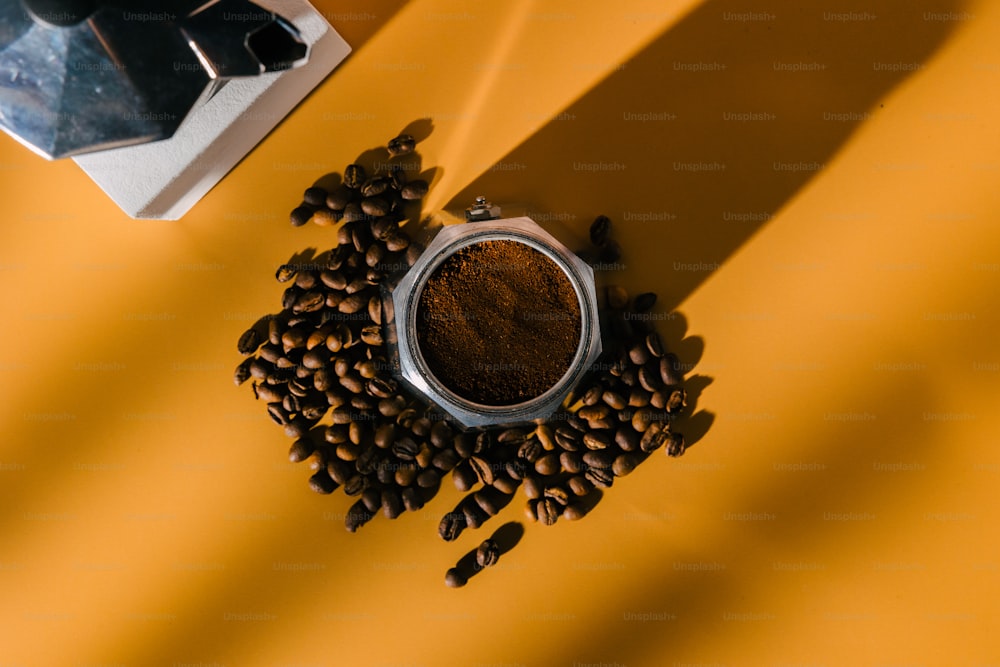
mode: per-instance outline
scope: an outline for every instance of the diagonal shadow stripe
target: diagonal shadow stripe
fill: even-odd
[[[901,0],[872,0],[861,13],[849,3],[825,3],[825,7],[807,7],[789,0],[764,0],[750,12],[740,0],[714,0],[703,4],[533,135],[456,195],[447,207],[462,209],[483,193],[496,203],[525,202],[539,219],[570,220],[582,232],[597,213],[609,214],[617,223],[616,235],[623,247],[652,257],[652,246],[663,256],[642,266],[625,256],[623,281],[662,276],[658,290],[666,310],[676,307],[822,169],[866,119],[881,113],[879,100],[927,61],[949,33],[948,23],[924,20],[921,9]],[[941,12],[959,10],[960,0],[939,3]],[[674,262],[664,272],[662,262]]]

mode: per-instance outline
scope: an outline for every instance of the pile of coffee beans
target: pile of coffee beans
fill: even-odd
[[[656,295],[644,292],[633,299],[619,286],[605,286],[601,305],[605,352],[562,409],[544,424],[465,432],[416,395],[412,395],[394,378],[383,338],[381,285],[414,264],[423,249],[404,231],[406,202],[419,201],[427,191],[427,181],[406,179],[406,169],[392,161],[414,154],[416,142],[404,133],[388,143],[388,169],[373,173],[358,163],[347,165],[336,188],[309,187],[290,216],[291,224],[337,225],[337,245],[306,262],[281,265],[275,277],[285,285],[280,312],[263,318],[241,336],[236,347],[247,358],[235,369],[235,384],[250,383],[255,397],[265,403],[268,414],[293,439],[288,456],[292,462],[306,462],[312,473],[308,484],[318,493],[329,494],[340,488],[355,501],[345,515],[345,526],[352,533],[380,512],[389,520],[423,507],[437,492],[446,475],[465,496],[439,523],[439,535],[453,541],[467,528],[477,529],[509,504],[522,487],[528,519],[547,525],[584,516],[616,479],[630,473],[661,446],[669,456],[680,456],[686,447],[682,436],[670,430],[670,423],[687,405],[679,359],[667,352],[645,314],[655,305]],[[611,220],[599,215],[589,230],[600,261],[617,261],[622,250],[611,237]],[[500,556],[496,545],[487,540],[474,552],[477,568],[489,567]],[[450,568],[446,580],[450,586],[465,585],[467,568]]]

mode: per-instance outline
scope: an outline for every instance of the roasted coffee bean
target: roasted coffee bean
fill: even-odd
[[[602,395],[604,391],[603,387],[599,385],[594,385],[586,390],[582,397],[582,400],[585,406],[596,406],[601,400]]]
[[[567,451],[577,451],[580,446],[581,436],[580,432],[569,427],[559,427],[556,431],[555,436],[555,440],[559,447]]]
[[[588,468],[585,473],[585,478],[595,486],[601,488],[610,488],[612,485],[614,480],[613,473],[608,468]]]
[[[404,257],[407,266],[412,267],[417,261],[425,249],[421,243],[417,242],[411,242],[405,250]]]
[[[503,472],[498,474],[506,474],[516,481],[522,480],[528,469],[533,467],[533,466],[519,459],[514,459],[503,464]]]
[[[638,385],[638,371],[634,368],[627,368],[622,371],[620,378],[621,382],[628,387],[632,387]]]
[[[467,460],[479,481],[486,485],[491,485],[495,478],[494,471],[490,463],[484,459],[477,456],[472,456]]]
[[[479,433],[475,436],[474,443],[473,452],[479,455],[486,454],[493,450],[496,443],[496,436],[494,432],[490,431],[484,431]]]
[[[666,354],[660,359],[659,364],[660,375],[664,385],[671,386],[680,386],[683,382],[683,376],[680,363],[678,359],[673,353]]]
[[[477,491],[472,495],[473,499],[486,514],[491,517],[497,515],[510,499],[507,495],[501,493],[495,489],[488,487]]]
[[[340,460],[355,463],[362,451],[360,446],[348,440],[346,440],[337,444],[335,450],[335,454]]]
[[[535,436],[539,441],[545,451],[553,451],[556,447],[556,443],[551,429],[548,425],[542,424],[535,430]]]
[[[394,157],[409,154],[415,150],[416,142],[413,136],[403,133],[390,140],[387,147],[390,156]]]
[[[354,191],[343,185],[336,187],[333,191],[328,193],[324,201],[325,205],[334,211],[343,211],[356,195]]]
[[[324,431],[324,440],[328,443],[335,445],[348,442],[348,427],[345,425],[336,425],[326,427]]]
[[[451,567],[446,573],[445,578],[445,582],[448,587],[457,588],[465,586],[467,583],[467,577],[456,567]]]
[[[615,443],[622,451],[633,451],[639,448],[640,437],[630,425],[619,427],[615,432]]]
[[[300,406],[300,413],[303,418],[311,422],[320,421],[326,413],[329,407],[325,403],[321,405],[317,403],[308,403]]]
[[[562,513],[562,518],[571,521],[575,521],[581,519],[586,513],[583,507],[578,502],[565,507]]]
[[[467,526],[466,514],[462,511],[454,511],[445,514],[440,523],[438,529],[439,535],[446,541],[454,541]]]
[[[590,450],[597,450],[606,449],[611,443],[611,438],[606,432],[598,431],[592,431],[587,433],[583,437],[583,443],[586,448]]]
[[[401,496],[405,510],[413,512],[420,510],[424,505],[423,499],[421,493],[416,487],[408,486],[401,491]]]
[[[345,206],[342,215],[342,220],[347,223],[356,223],[364,220],[366,217],[360,205],[360,202],[352,201]],[[349,245],[353,245],[353,240],[349,238],[346,244]],[[345,261],[345,266],[347,265],[347,261]],[[344,244],[341,240],[341,244],[344,245]]]
[[[517,453],[517,457],[532,464],[545,453],[541,443],[537,438],[533,437],[522,442],[518,448]]]
[[[417,411],[413,408],[404,408],[396,417],[396,424],[406,429],[410,429],[413,423],[417,418]]]
[[[306,205],[302,205],[293,209],[290,214],[290,221],[293,226],[299,227],[308,223],[312,216],[314,211],[313,207]]]
[[[641,452],[649,453],[662,446],[666,437],[668,437],[668,433],[664,428],[662,424],[658,422],[653,422],[642,435],[639,445]]]
[[[371,360],[364,359],[358,361],[353,365],[353,369],[365,380],[370,380],[376,376],[377,372],[375,365]],[[368,391],[367,382],[366,383],[366,391]]]
[[[361,413],[365,413],[365,419],[369,418],[368,412],[369,414],[375,410],[376,404],[373,398],[369,397],[362,393],[363,394],[355,394],[350,396],[350,406]]]
[[[289,282],[295,278],[298,270],[296,266],[291,264],[282,264],[277,270],[275,276],[276,280],[280,283]]]
[[[338,303],[337,308],[339,312],[346,314],[354,314],[366,308],[371,295],[363,291],[351,294]]]
[[[372,197],[380,195],[388,190],[391,186],[391,182],[389,178],[384,176],[372,176],[360,187],[360,192],[363,197]]]
[[[615,458],[612,467],[612,473],[617,477],[628,475],[631,472],[638,466],[642,459],[637,453],[624,453]]]
[[[374,513],[368,510],[360,500],[352,505],[345,517],[345,525],[348,531],[352,533],[369,521],[373,518]]]
[[[362,493],[368,485],[366,477],[359,475],[354,475],[343,484],[345,494],[349,496],[356,496]]]
[[[616,285],[610,285],[606,287],[605,292],[607,306],[613,310],[620,310],[625,308],[628,303],[628,293],[623,287]]]
[[[262,400],[267,403],[282,403],[284,406],[284,400],[286,396],[287,387],[282,385],[273,385],[266,383],[254,384],[254,389],[258,400]]]
[[[333,480],[339,484],[344,484],[353,474],[353,468],[350,463],[344,462],[338,459],[332,459],[327,462],[327,469],[328,473]]]
[[[369,299],[368,308],[369,317],[378,325],[382,325],[382,300],[378,295],[374,295]]]
[[[309,479],[309,485],[312,490],[321,494],[330,494],[339,486],[334,482],[325,469],[322,469],[313,474]]]
[[[330,414],[333,424],[345,425],[350,424],[353,420],[353,413],[347,408],[340,407],[332,410]]]
[[[366,509],[372,512],[376,512],[382,507],[382,495],[380,490],[372,487],[367,487],[361,495],[361,501],[364,505]]]
[[[526,475],[523,481],[523,489],[526,496],[530,499],[536,499],[541,497],[544,490],[544,485],[539,478],[533,475]]]
[[[347,402],[346,394],[338,388],[331,388],[323,392],[331,408],[338,408],[344,406]],[[329,373],[329,369],[322,369],[328,373]],[[331,382],[335,381],[331,377]]]
[[[261,337],[259,331],[255,328],[250,328],[243,333],[239,338],[237,346],[238,350],[241,354],[248,355],[254,353],[262,343]]]
[[[364,390],[365,384],[363,379],[358,375],[354,373],[349,373],[339,378],[339,383],[350,392],[356,394],[360,393]]]
[[[391,252],[399,252],[405,250],[410,244],[409,238],[401,231],[397,231],[387,236],[384,240],[386,244],[386,248]]]
[[[555,452],[551,452],[537,459],[534,465],[535,471],[542,475],[553,475],[560,471],[560,461],[559,456]]]
[[[285,331],[281,337],[281,343],[286,354],[292,350],[304,347],[308,337],[308,333],[304,327],[295,327]]]
[[[649,405],[650,397],[650,393],[644,389],[639,387],[630,388],[628,403],[628,407],[637,408]]]
[[[455,486],[458,490],[463,492],[468,491],[479,481],[478,475],[467,459],[458,464],[452,471],[452,479]]]
[[[545,488],[543,495],[544,497],[554,499],[559,505],[566,506],[569,502],[570,496],[566,489],[560,486],[550,486]]]
[[[382,508],[384,516],[389,519],[396,519],[404,510],[403,501],[398,491],[390,488],[382,490]]]
[[[498,562],[500,555],[500,548],[496,541],[491,539],[487,539],[478,546],[476,552],[476,562],[479,567],[483,568],[492,566]]]
[[[302,365],[311,370],[316,370],[324,368],[330,359],[330,352],[324,347],[317,347],[306,352],[302,358]]]
[[[267,409],[269,415],[274,422],[281,426],[287,426],[290,422],[290,416],[287,410],[278,402],[268,404]]]
[[[628,405],[628,401],[622,394],[608,390],[603,393],[602,398],[603,402],[615,410],[621,410]]]
[[[383,486],[388,486],[394,484],[394,470],[386,460],[381,460],[375,471],[378,483]]]
[[[398,229],[398,223],[393,219],[389,217],[379,217],[370,222],[370,228],[373,238],[379,241],[383,241],[391,235],[397,233]]]
[[[638,366],[641,366],[649,360],[650,356],[649,352],[644,342],[640,343],[637,343],[629,349],[629,357],[632,363]]]
[[[344,169],[343,180],[345,186],[353,190],[358,190],[367,179],[366,170],[361,164],[350,164]]]
[[[578,497],[587,495],[593,488],[593,486],[583,475],[574,475],[567,480],[567,484],[571,492]]]
[[[616,456],[616,452],[612,450],[603,450],[599,451],[588,451],[583,454],[583,461],[588,468],[599,468],[610,469]]]
[[[420,449],[420,445],[412,438],[408,436],[403,436],[395,441],[391,446],[391,450],[396,457],[405,461],[413,461]]]
[[[313,442],[307,438],[299,438],[294,441],[289,450],[289,461],[293,463],[301,462],[307,459],[315,450]]]
[[[370,196],[363,199],[360,204],[363,212],[367,215],[375,217],[387,215],[391,209],[391,205],[383,197]]]
[[[602,420],[610,416],[611,412],[607,405],[592,405],[581,408],[577,413],[578,416],[587,421],[589,426],[589,422],[598,421]]]
[[[591,242],[597,246],[603,246],[609,240],[612,227],[612,223],[609,217],[605,215],[600,215],[595,218],[590,227],[589,233]]]
[[[362,445],[369,433],[367,425],[363,422],[353,419],[348,425],[348,437],[351,442],[357,445]],[[373,449],[369,451],[376,451]]]
[[[350,281],[344,290],[347,295],[352,295],[367,289],[370,285],[364,277],[357,277]],[[368,298],[366,297],[365,307],[367,303]]]
[[[538,521],[544,525],[552,525],[557,521],[559,514],[561,514],[562,508],[557,501],[551,498],[542,498],[537,501],[536,510]]]
[[[454,450],[446,449],[437,453],[432,460],[434,467],[443,472],[447,472],[454,469],[460,460]]]
[[[306,189],[303,194],[303,202],[311,206],[321,206],[325,205],[327,195],[327,191],[321,187],[314,186]]]
[[[585,468],[581,456],[575,452],[563,452],[559,457],[560,464],[563,470],[571,474],[582,472]]]
[[[381,449],[387,449],[391,447],[395,441],[396,435],[396,427],[392,422],[380,424],[375,431],[373,441],[376,446]]]
[[[406,400],[400,396],[394,396],[396,397],[387,398],[380,400],[378,404],[378,410],[380,414],[386,417],[396,417],[402,412],[406,405]]]
[[[317,312],[326,305],[326,294],[318,290],[311,290],[302,293],[298,296],[292,306],[291,310],[295,313]]]
[[[467,527],[474,529],[478,528],[491,517],[470,497],[466,497],[460,504],[460,508],[465,515]]]
[[[400,194],[403,200],[418,200],[422,198],[427,194],[429,187],[427,182],[421,179],[408,181],[400,190]]]
[[[434,468],[429,468],[420,471],[417,476],[416,483],[420,488],[436,488],[440,483],[440,473]]]
[[[451,428],[445,420],[439,420],[434,422],[429,435],[431,444],[438,449],[442,449],[450,444],[454,436]]]
[[[414,460],[417,466],[421,469],[429,468],[432,464],[432,460],[436,453],[435,449],[425,442],[421,444],[420,450],[415,457]]]
[[[661,338],[659,336],[655,331],[648,333],[645,339],[646,347],[652,357],[657,358],[662,358],[664,355],[664,350]]]
[[[631,424],[634,430],[639,433],[644,433],[650,426],[650,425],[654,420],[654,415],[653,411],[647,408],[641,408],[643,409],[636,410],[631,419]]]
[[[648,392],[656,392],[661,386],[659,374],[655,371],[651,369],[649,365],[641,367],[638,371],[638,377],[639,385]]]
[[[679,433],[669,432],[666,452],[669,457],[680,457],[686,450],[686,444],[683,435]]]
[[[342,214],[340,212],[331,210],[326,208],[318,208],[314,213],[311,219],[313,223],[319,226],[326,227],[333,226],[342,218]]]
[[[239,364],[235,369],[233,378],[234,382],[237,386],[241,385],[251,378],[251,366],[256,360],[252,358],[248,358]]]
[[[650,396],[650,405],[655,408],[660,409],[665,409],[667,403],[668,395],[666,391],[661,389],[652,393]]]
[[[383,342],[381,327],[377,325],[364,326],[361,332],[361,340],[368,345],[376,347],[381,346]]]
[[[673,389],[670,393],[667,399],[665,408],[670,413],[676,413],[681,411],[687,405],[686,400],[686,392],[682,389]]]
[[[519,480],[513,478],[508,474],[500,474],[495,477],[492,487],[505,495],[513,495],[520,484]]]

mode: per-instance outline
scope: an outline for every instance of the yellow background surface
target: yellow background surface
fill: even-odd
[[[991,0],[659,1],[425,0],[371,2],[318,0],[315,4],[355,48],[350,58],[189,214],[177,222],[131,221],[71,162],[48,163],[0,136],[0,386],[0,665],[672,666],[696,665],[1000,665],[998,501],[1000,224],[1000,4]],[[659,330],[690,369],[691,414],[679,427],[694,444],[680,460],[658,454],[613,487],[585,520],[527,526],[518,546],[461,590],[444,587],[445,570],[504,522],[522,520],[522,495],[486,526],[445,544],[436,523],[461,497],[448,483],[426,509],[391,522],[379,517],[352,536],[342,528],[349,498],[311,493],[305,466],[286,463],[289,440],[232,376],[238,335],[257,318],[281,308],[274,269],[298,251],[334,245],[332,230],[287,224],[304,188],[424,117],[420,154],[434,179],[424,212],[465,208],[478,193],[521,206],[552,230],[581,240],[598,213],[611,215],[626,255],[602,280],[659,293]]]

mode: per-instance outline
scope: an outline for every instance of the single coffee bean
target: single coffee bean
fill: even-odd
[[[499,473],[508,475],[514,480],[518,482],[523,479],[529,468],[534,467],[522,460],[517,459],[508,461],[503,464],[503,472]]]
[[[582,400],[585,406],[591,407],[597,405],[601,400],[602,395],[604,391],[603,387],[599,385],[593,385],[586,390],[582,396]]]
[[[343,180],[345,186],[353,190],[358,190],[367,179],[366,171],[362,165],[358,164],[350,164],[344,169]]]
[[[627,452],[639,449],[640,435],[629,425],[619,427],[615,432],[614,440],[616,445],[622,450]]]
[[[408,267],[412,267],[417,261],[425,249],[421,243],[417,242],[411,242],[407,247],[404,254],[404,259]]]
[[[439,420],[434,422],[430,432],[430,443],[436,448],[441,449],[449,445],[454,436],[451,428],[445,420]]]
[[[386,417],[396,417],[402,412],[406,405],[406,400],[400,395],[380,400],[378,404],[378,410],[380,414]]]
[[[535,432],[535,437],[539,440],[544,451],[551,451],[556,448],[556,444],[552,430],[548,425],[543,424],[538,426]]]
[[[345,525],[348,531],[352,533],[369,521],[373,518],[374,512],[369,511],[360,500],[352,505],[345,517]]]
[[[649,360],[650,355],[644,341],[632,346],[629,350],[629,356],[632,363],[638,366],[641,366]]]
[[[557,521],[559,514],[561,514],[562,508],[557,501],[551,498],[542,498],[537,501],[536,510],[538,521],[544,525],[552,525]]]
[[[686,450],[686,446],[683,435],[679,433],[670,432],[668,436],[668,441],[666,451],[667,455],[671,457],[680,457]]]
[[[667,391],[661,389],[654,392],[650,395],[650,406],[659,409],[665,409],[668,397]]]
[[[660,422],[653,422],[642,435],[639,445],[639,448],[642,452],[649,453],[662,446],[667,433]]]
[[[491,517],[470,497],[466,497],[460,504],[461,510],[465,514],[467,527],[474,529],[478,528]]]
[[[336,425],[334,426],[329,426],[324,429],[324,440],[328,443],[335,445],[348,442],[348,427],[344,425]]]
[[[454,450],[446,449],[437,453],[432,460],[434,467],[443,472],[447,472],[453,470],[460,461],[459,457]]]
[[[418,200],[422,198],[427,194],[429,187],[426,181],[419,179],[407,182],[401,189],[400,194],[404,200]]]
[[[327,194],[326,190],[324,188],[315,186],[305,189],[303,196],[303,202],[311,206],[321,206],[325,205]]]
[[[436,488],[440,482],[440,474],[436,468],[427,468],[419,472],[416,479],[417,486],[424,488]]]
[[[327,462],[327,471],[331,478],[337,483],[343,485],[353,474],[353,468],[350,463],[344,462],[337,459],[332,459]]]
[[[403,502],[404,508],[408,511],[414,512],[419,510],[424,506],[424,502],[421,493],[416,487],[408,486],[401,491],[401,497]]]
[[[433,458],[436,454],[436,450],[426,443],[421,443],[421,447],[419,453],[415,456],[414,460],[419,469],[426,469],[431,467]]]
[[[357,223],[365,220],[365,215],[360,205],[360,202],[354,201],[347,204],[342,213],[342,220],[347,223]],[[348,245],[353,245],[353,241],[349,238],[347,242]],[[345,260],[345,266],[348,264]]]
[[[294,441],[289,450],[289,462],[296,463],[306,460],[315,450],[313,443],[309,438],[299,438]]]
[[[360,446],[348,440],[346,440],[337,444],[335,450],[335,454],[337,458],[343,461],[355,463],[356,464],[358,458],[362,451]],[[363,467],[368,468],[365,464]]]
[[[607,306],[613,310],[622,310],[628,305],[628,293],[623,287],[616,285],[611,285],[606,287],[605,293]]]
[[[274,422],[281,426],[287,426],[290,422],[290,416],[287,410],[279,403],[270,403],[267,408],[268,414]]]
[[[637,453],[624,453],[615,458],[612,467],[612,473],[617,477],[625,476],[634,470],[642,460]]]
[[[494,472],[490,463],[484,459],[477,456],[471,456],[468,461],[480,482],[486,485],[491,485],[494,480]]]
[[[334,211],[343,211],[347,205],[351,202],[355,195],[355,192],[345,186],[341,185],[336,188],[332,191],[328,193],[324,202],[327,207]]]
[[[566,489],[561,486],[550,486],[544,489],[544,498],[550,498],[556,501],[559,505],[564,506],[569,503],[570,496]]]
[[[648,333],[645,339],[645,342],[647,349],[652,357],[657,358],[662,358],[664,354],[664,350],[661,338],[659,336],[655,331]]]
[[[386,248],[391,252],[399,252],[405,250],[410,244],[409,238],[401,231],[397,231],[397,232],[390,234],[385,238]]]
[[[598,450],[607,448],[611,443],[611,439],[607,433],[600,431],[592,431],[587,433],[583,437],[583,442],[586,448],[590,450]]]
[[[356,292],[347,297],[338,304],[337,308],[339,312],[346,314],[354,314],[362,310],[367,308],[370,295],[363,292]]]
[[[467,459],[456,466],[452,472],[452,479],[455,486],[458,490],[463,492],[468,491],[478,482],[478,475]]]
[[[633,366],[622,371],[620,378],[621,382],[627,386],[632,387],[638,385],[638,372]]]
[[[500,474],[495,477],[493,484],[493,488],[505,495],[510,496],[515,493],[520,483],[520,480],[515,479],[508,474]]]
[[[250,328],[243,333],[240,337],[237,344],[238,351],[242,354],[247,355],[251,354],[256,351],[262,342],[260,334],[256,328]]]
[[[559,457],[561,467],[565,471],[571,474],[582,472],[585,468],[582,457],[577,452],[563,452]]]
[[[445,582],[448,587],[457,588],[465,586],[467,582],[467,577],[456,567],[452,567],[446,573],[445,578]]]
[[[363,379],[358,375],[353,373],[349,373],[338,379],[339,383],[350,392],[356,394],[360,393],[364,390],[365,384]]]
[[[679,412],[687,405],[686,400],[686,392],[682,389],[673,389],[670,393],[667,399],[665,409],[671,414]]]
[[[596,405],[586,406],[580,409],[577,413],[579,417],[587,421],[589,427],[589,422],[602,420],[608,417],[611,413],[611,411],[607,405]]]
[[[411,135],[403,133],[390,140],[387,147],[389,154],[393,157],[400,156],[412,153],[415,149],[416,143],[415,139]]]
[[[382,506],[382,495],[379,489],[372,487],[368,487],[361,493],[361,502],[364,504],[365,508],[372,512],[377,512]]]
[[[345,484],[343,485],[345,494],[349,496],[356,496],[361,494],[369,484],[366,477],[356,474],[347,480]]]
[[[382,506],[383,514],[389,519],[396,519],[404,510],[402,499],[398,491],[390,488],[382,490]]]
[[[527,462],[532,464],[540,458],[545,451],[541,443],[537,438],[533,437],[520,444],[517,451],[517,457]]]
[[[655,371],[651,369],[649,365],[641,367],[638,371],[638,377],[639,385],[648,392],[656,392],[661,386],[659,374]]]
[[[591,242],[597,246],[602,246],[606,244],[610,237],[612,223],[609,217],[605,215],[598,215],[590,226],[589,234]]]
[[[624,408],[628,405],[628,401],[622,394],[608,390],[603,393],[602,398],[603,402],[615,410],[620,410]]]
[[[583,460],[588,468],[597,468],[610,469],[612,465],[617,453],[612,450],[603,450],[599,451],[588,451],[583,454]]]
[[[476,552],[476,562],[479,567],[483,568],[492,566],[498,562],[500,555],[500,548],[496,541],[491,539],[487,539],[478,546]]]
[[[610,469],[604,468],[588,468],[585,473],[585,478],[595,486],[601,488],[609,488],[612,486],[614,479],[613,474]]]
[[[375,218],[370,224],[370,228],[373,238],[379,241],[383,241],[391,235],[397,233],[398,229],[398,223],[390,217],[383,217]]]
[[[440,523],[438,529],[439,535],[446,541],[454,541],[467,526],[467,522],[465,513],[461,511],[455,511],[445,514]]]
[[[593,488],[593,486],[583,475],[574,475],[567,480],[567,484],[570,490],[574,495],[579,497],[587,495]]]
[[[255,360],[251,358],[246,359],[237,366],[234,372],[234,384],[238,386],[246,382],[251,376],[251,365]]]
[[[683,376],[680,363],[677,357],[671,353],[665,355],[660,359],[659,364],[660,375],[664,385],[671,386],[680,386],[683,382]]]
[[[381,326],[377,325],[364,326],[361,332],[361,340],[369,346],[378,347],[382,346],[383,342]]]
[[[293,209],[290,214],[290,221],[293,226],[299,227],[308,223],[312,216],[314,211],[313,207],[306,205],[302,205]]]
[[[342,217],[342,213],[325,208],[318,208],[314,213],[311,219],[313,223],[319,226],[325,227],[334,226]]]
[[[570,427],[559,427],[555,433],[555,440],[559,447],[566,451],[577,451],[580,446],[580,442],[582,438],[580,432]]]
[[[417,412],[415,408],[404,408],[396,417],[396,424],[406,429],[410,429],[413,423],[417,418]]]
[[[390,211],[391,207],[388,201],[381,197],[371,196],[364,198],[361,202],[361,210],[367,215],[375,217],[387,215]]]
[[[419,444],[412,438],[408,436],[404,436],[394,442],[391,447],[391,450],[396,457],[404,461],[412,461],[420,450]]]
[[[560,461],[559,456],[555,452],[551,452],[537,459],[534,465],[535,471],[542,475],[553,475],[560,471]]]
[[[531,475],[527,475],[523,481],[523,489],[526,496],[530,499],[536,499],[541,497],[545,487],[538,477]]]
[[[632,387],[630,389],[628,401],[628,407],[637,408],[649,405],[650,397],[650,393],[643,388],[639,387]]]

